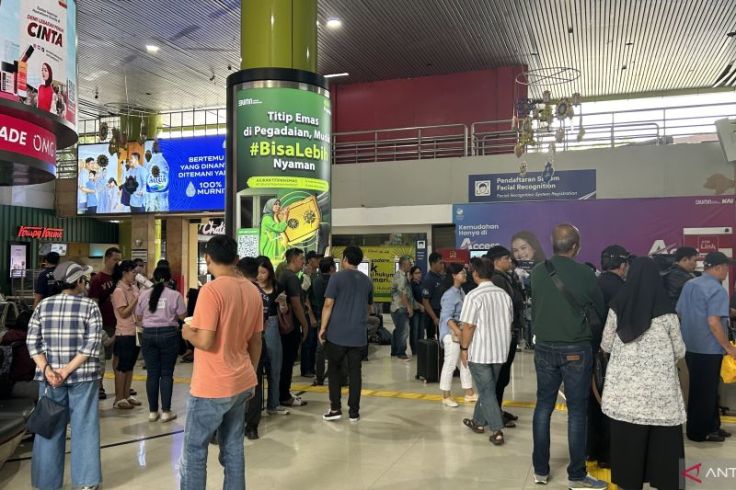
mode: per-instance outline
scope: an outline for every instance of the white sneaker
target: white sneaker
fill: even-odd
[[[540,485],[548,485],[549,475],[542,475],[534,474],[534,478],[535,484]]]
[[[474,403],[478,401],[478,396],[475,392],[473,395],[465,395],[464,399],[466,403]]]
[[[127,399],[128,403],[134,406],[141,406],[142,404],[138,399],[133,396],[129,396]]]
[[[453,408],[455,408],[459,406],[457,402],[456,402],[451,398],[443,398],[442,402],[443,406]]]
[[[160,416],[159,412],[150,412],[148,417],[148,421],[151,422],[155,422],[159,420]]]
[[[161,417],[161,421],[164,423],[169,422],[177,418],[177,414],[173,412],[169,411],[164,411]]]

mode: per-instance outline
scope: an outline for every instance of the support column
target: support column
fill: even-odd
[[[160,238],[157,242],[156,231],[156,220],[153,215],[146,215],[142,216],[131,216],[131,227],[130,242],[122,245],[128,248],[129,253],[123,258],[133,258],[133,250],[137,250],[146,249],[146,273],[151,274],[160,255]]]
[[[241,68],[245,69],[266,67],[279,68],[291,68],[316,73],[317,67],[317,0],[243,0],[241,10]]]
[[[188,259],[189,255],[189,225],[188,220],[178,217],[176,218],[167,218],[166,223],[166,237],[167,253],[166,257],[170,264],[172,275],[182,293],[186,292],[189,263]]]

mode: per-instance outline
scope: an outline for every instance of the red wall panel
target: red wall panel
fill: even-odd
[[[460,123],[468,125],[477,121],[507,119],[512,117],[514,102],[514,81],[517,74],[524,70],[524,66],[510,66],[479,71],[414,78],[351,84],[339,84],[332,87],[333,109],[333,132],[344,132],[416,126],[440,125]],[[517,96],[526,97],[525,87],[519,87],[523,90]]]

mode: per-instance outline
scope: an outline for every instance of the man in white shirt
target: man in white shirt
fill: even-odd
[[[512,337],[513,307],[511,299],[505,291],[492,283],[493,266],[488,258],[472,258],[470,264],[474,281],[479,285],[466,296],[460,318],[462,326],[461,348],[461,359],[464,365],[468,365],[479,396],[472,419],[464,419],[463,424],[477,433],[483,433],[487,424],[491,430],[490,443],[501,446],[504,442],[503,431],[504,423],[496,395],[496,385],[502,366],[507,359]]]

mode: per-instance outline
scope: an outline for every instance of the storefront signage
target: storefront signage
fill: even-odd
[[[0,43],[3,47],[0,74],[0,97],[16,101],[55,115],[75,126],[77,117],[77,65],[76,0],[3,0],[0,18]]]
[[[247,83],[236,86],[234,90],[233,124],[235,168],[234,183],[238,200],[252,199],[261,221],[252,223],[239,222],[242,214],[233,209],[227,210],[235,215],[234,229],[255,225],[260,228],[259,254],[269,256],[274,263],[282,262],[285,250],[294,246],[307,250],[324,250],[328,244],[331,219],[330,178],[331,111],[329,95],[324,89],[309,85],[306,90],[288,82],[273,82],[273,87],[249,87]]]
[[[547,172],[529,172],[523,176],[517,173],[469,175],[468,198],[469,202],[529,201],[552,200],[576,200],[595,199],[596,193],[596,170],[571,170],[553,171],[550,166]]]
[[[78,206],[79,214],[131,214],[131,207],[149,213],[223,211],[225,198],[225,136],[206,136],[189,138],[163,139],[156,144],[152,141],[146,141],[143,152],[126,160],[119,159],[117,154],[109,155],[108,144],[78,145],[78,203],[86,205]],[[97,205],[93,211],[86,204],[90,195],[94,195]],[[103,168],[98,163],[102,154],[108,159]]]
[[[202,224],[198,225],[198,234],[206,236],[223,235],[226,233],[224,220],[209,220],[206,224]]]
[[[0,114],[0,151],[6,151],[22,155],[56,165],[56,138],[53,133],[30,122],[3,114]]]
[[[40,239],[63,239],[64,229],[62,228],[58,228],[34,226],[20,226],[17,235],[18,238]]]

